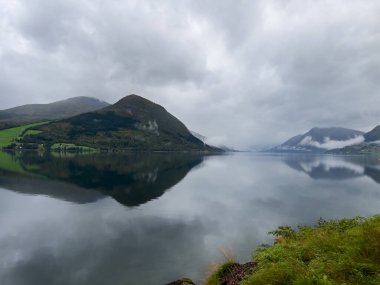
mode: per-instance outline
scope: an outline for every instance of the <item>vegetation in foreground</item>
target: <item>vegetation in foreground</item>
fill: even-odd
[[[256,265],[253,270],[248,271],[240,283],[226,282],[228,275],[232,272],[231,268],[237,264],[230,261],[222,265],[207,278],[203,285],[239,284],[244,285],[262,285],[266,284],[277,285],[283,284],[296,285],[347,285],[352,284],[371,285],[380,284],[380,215],[369,218],[357,218],[326,221],[321,219],[317,226],[303,226],[295,230],[290,227],[280,227],[275,231],[271,232],[275,237],[275,242],[273,246],[264,245],[259,247],[253,256]]]
[[[39,122],[41,123],[30,124],[12,128],[1,130],[0,131],[0,149],[2,148],[6,148],[12,146],[14,146],[18,144],[20,139],[26,136],[31,135],[35,135],[40,133],[40,131],[36,130],[31,130],[31,128],[42,125],[47,124],[47,122]]]

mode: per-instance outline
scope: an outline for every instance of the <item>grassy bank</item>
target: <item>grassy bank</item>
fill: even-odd
[[[272,233],[276,239],[273,245],[264,245],[258,248],[253,255],[255,266],[237,283],[225,283],[231,274],[236,263],[230,261],[222,265],[206,279],[203,285],[216,285],[227,284],[256,285],[281,285],[285,284],[294,285],[335,285],[352,284],[371,285],[380,284],[380,215],[368,219],[360,218],[325,221],[321,220],[315,227],[308,226],[300,227],[296,230],[289,227],[281,227]]]

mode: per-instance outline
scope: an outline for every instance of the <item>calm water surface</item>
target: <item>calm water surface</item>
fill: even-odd
[[[296,225],[315,222],[321,217],[326,219],[333,218],[373,215],[380,212],[380,160],[376,157],[290,156],[266,156],[247,153],[205,157],[187,154],[173,154],[87,155],[81,156],[24,154],[20,155],[0,153],[0,285],[57,284],[63,285],[130,284],[163,284],[181,277],[190,277],[197,281],[202,280],[211,262],[221,260],[225,250],[230,251],[242,262],[249,260],[251,252],[259,244],[272,242],[267,233],[281,225]]]

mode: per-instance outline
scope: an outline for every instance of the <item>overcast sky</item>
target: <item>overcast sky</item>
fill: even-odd
[[[211,142],[240,147],[261,144],[277,144],[293,135],[304,132],[314,126],[340,126],[368,130],[380,122],[380,1],[351,1],[345,0],[317,1],[299,0],[267,1],[206,0],[172,1],[28,0],[0,0],[0,109],[28,103],[45,103],[76,96],[91,96],[112,103],[129,94],[139,94],[162,105],[190,128],[210,138]]]

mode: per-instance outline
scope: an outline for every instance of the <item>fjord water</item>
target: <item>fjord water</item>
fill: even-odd
[[[353,157],[297,155],[277,156],[242,153],[229,155],[203,156],[187,153],[169,153],[99,154],[75,155],[26,153],[22,154],[0,153],[0,284],[22,285],[27,284],[164,284],[182,277],[190,277],[197,281],[202,280],[211,262],[223,259],[223,251],[231,251],[240,262],[249,261],[251,252],[259,244],[271,242],[272,238],[266,233],[281,225],[295,225],[315,223],[321,217],[325,219],[372,215],[380,212],[380,161],[378,157],[357,156]]]

